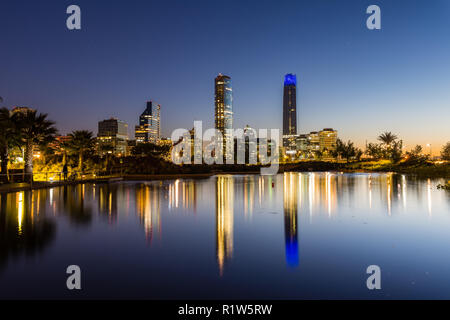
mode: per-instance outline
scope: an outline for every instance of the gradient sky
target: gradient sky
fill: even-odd
[[[74,129],[88,129],[97,132],[97,122],[113,116],[128,122],[131,138],[139,115],[145,108],[145,101],[150,99],[162,105],[162,134],[169,137],[174,128],[192,128],[194,120],[204,120],[204,127],[213,127],[214,112],[214,78],[220,72],[233,77],[235,127],[282,128],[282,80],[286,73],[296,73],[298,80],[298,119],[299,133],[330,127],[337,129],[341,138],[354,140],[360,145],[374,140],[382,130],[393,131],[403,139],[408,149],[415,144],[431,143],[435,153],[450,137],[450,0],[413,1],[340,1],[230,0],[225,2],[212,0],[157,1],[49,0],[44,1],[2,0],[0,4],[0,94],[4,99],[3,106],[29,106],[49,114],[63,135]],[[71,4],[80,5],[82,12],[82,31],[69,31],[66,27],[66,8]],[[366,28],[366,8],[372,4],[380,5],[382,15],[382,31],[371,31]]]

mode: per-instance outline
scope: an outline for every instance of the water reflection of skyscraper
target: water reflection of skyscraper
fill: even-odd
[[[244,214],[246,218],[249,217],[251,218],[253,213],[255,187],[254,178],[253,174],[249,176],[245,176],[244,179],[244,193],[243,191],[244,199]]]
[[[170,209],[175,209],[180,208],[187,209],[191,209],[195,215],[197,208],[197,195],[196,197],[197,190],[197,186],[195,181],[191,180],[182,180],[178,179],[169,185],[168,189],[169,201],[168,205]]]
[[[224,265],[226,261],[232,258],[233,248],[233,240],[234,196],[234,178],[231,176],[218,176],[216,182],[216,254],[220,275],[223,274]]]
[[[144,184],[136,186],[136,210],[141,222],[144,226],[146,238],[149,243],[153,241],[154,226],[155,224],[159,236],[161,236],[161,229],[160,202],[161,190],[160,186],[153,184]]]
[[[117,219],[118,209],[118,185],[114,184],[106,184],[104,185],[100,185],[98,190],[99,192],[98,203],[99,213],[108,218],[108,223],[115,223]]]
[[[297,198],[298,200],[298,188],[299,182],[297,173],[285,173],[283,181],[283,201],[284,215],[285,237],[285,245],[286,261],[289,266],[298,266],[299,262],[298,235],[298,221],[297,217],[298,205]]]

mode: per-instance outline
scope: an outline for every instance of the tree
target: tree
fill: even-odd
[[[21,141],[22,146],[25,148],[24,156],[25,166],[25,173],[31,175],[31,179],[32,181],[33,167],[33,151],[35,146],[40,146],[45,145],[53,141],[54,135],[58,132],[53,122],[47,119],[47,114],[37,114],[36,110],[25,111],[17,112],[12,115],[12,119],[15,123],[20,133]]]
[[[406,161],[411,162],[423,162],[427,160],[428,160],[429,156],[423,154],[423,150],[422,146],[418,145],[416,145],[415,148],[410,151],[406,152]]]
[[[383,156],[383,152],[382,148],[379,144],[373,143],[369,143],[366,148],[366,154],[376,160],[381,159]]]
[[[394,141],[388,151],[388,160],[389,158],[392,162],[396,163],[400,161],[402,156],[403,141],[401,140],[397,141]]]
[[[111,159],[113,156],[114,151],[115,149],[113,144],[111,143],[102,143],[99,147],[99,152],[100,150],[101,154],[104,154],[105,162],[105,168],[107,172],[110,172],[111,163]]]
[[[70,139],[69,143],[69,147],[72,151],[78,155],[78,170],[81,174],[83,172],[84,156],[87,151],[91,151],[94,147],[95,143],[95,139],[91,131],[83,130],[77,130],[69,134]]]
[[[20,135],[18,131],[15,123],[11,117],[10,111],[6,108],[0,108],[0,150],[1,170],[1,174],[7,174],[3,178],[4,182],[9,182],[8,175],[8,167],[10,150],[14,147],[18,147],[20,144]]]
[[[134,147],[132,151],[132,155],[137,156],[149,156],[147,155],[153,156],[157,156],[155,157],[161,156],[170,151],[170,146],[162,146],[151,143],[140,143]]]
[[[383,132],[377,139],[383,143],[381,144],[385,147],[380,149],[382,149],[383,158],[388,159],[394,162],[396,162],[400,161],[402,154],[402,148],[403,144],[402,140],[397,140],[398,136],[390,132]]]
[[[358,157],[360,158],[362,154],[362,151],[354,146],[354,143],[350,141],[350,140],[346,143],[339,139],[337,139],[336,146],[336,148],[333,154],[335,157],[339,157],[345,159],[346,159],[347,163],[351,161],[349,160],[354,157]]]
[[[390,132],[384,132],[378,136],[378,140],[382,142],[387,148],[392,147],[392,144],[398,139],[397,135],[394,134]]]
[[[443,160],[450,160],[450,142],[446,142],[448,143],[443,147],[441,152],[441,156]]]

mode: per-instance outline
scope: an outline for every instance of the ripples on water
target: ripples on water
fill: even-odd
[[[450,265],[450,194],[435,188],[441,180],[421,180],[400,175],[382,174],[287,173],[273,176],[246,175],[242,176],[222,175],[203,180],[186,180],[79,185],[0,195],[0,298],[11,298],[272,298],[450,298],[450,292],[444,284],[450,280],[448,272]],[[65,290],[65,268],[73,263],[82,268],[83,291],[76,293]],[[367,291],[365,269],[372,264],[380,265],[382,272],[382,291]]]

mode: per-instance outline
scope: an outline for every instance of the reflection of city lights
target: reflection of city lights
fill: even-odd
[[[389,217],[391,214],[391,184],[389,178],[390,180],[391,176],[388,176],[387,185],[387,199],[388,207],[388,211]]]
[[[314,173],[310,173],[309,178],[309,191],[308,189],[309,203],[310,221],[311,223],[313,207],[314,197],[315,182],[314,181],[315,176]]]
[[[225,261],[232,257],[233,249],[233,238],[234,194],[234,181],[232,176],[218,176],[216,184],[216,253],[220,275],[222,275]]]
[[[253,208],[254,204],[253,205],[254,197],[254,185],[253,176],[247,176],[245,177],[244,178],[244,214],[246,218],[249,214],[251,218],[251,216],[253,212]]]
[[[406,208],[406,180],[405,175],[402,175],[402,196],[403,206],[405,210]]]
[[[331,216],[331,173],[327,172],[326,175],[326,194],[328,210],[328,215]]]
[[[297,267],[299,263],[298,244],[298,224],[297,220],[298,206],[297,199],[298,191],[297,189],[298,185],[297,173],[284,173],[283,180],[283,187],[284,185],[283,194],[284,222],[285,230],[285,247],[286,261],[289,266]]]
[[[179,181],[178,178],[175,182],[174,190],[175,192],[175,207],[178,208],[178,195],[179,197],[178,192]]]
[[[427,194],[428,210],[428,211],[430,218],[432,214],[432,210],[431,193],[431,181],[429,178],[427,181]]]
[[[24,192],[19,192],[18,194],[17,192],[18,205],[17,203],[18,213],[18,231],[19,235],[22,234],[22,225],[24,210],[23,202],[23,198]]]
[[[136,190],[136,207],[138,215],[142,224],[144,225],[145,233],[147,241],[151,243],[153,236],[153,230],[155,222],[156,221],[157,230],[160,236],[161,234],[160,204],[160,188],[155,185],[147,185],[143,187]]]

